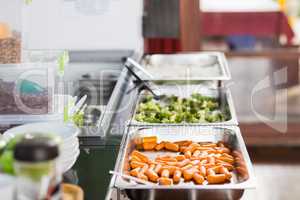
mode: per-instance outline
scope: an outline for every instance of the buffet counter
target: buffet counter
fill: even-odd
[[[104,116],[101,123],[103,134],[99,137],[80,137],[81,151],[79,159],[70,172],[65,174],[65,180],[77,184],[83,188],[87,199],[162,199],[170,197],[174,199],[182,199],[178,196],[188,195],[188,199],[193,199],[200,195],[207,200],[217,196],[224,200],[231,199],[240,199],[245,189],[255,188],[252,165],[237,123],[233,103],[230,96],[226,95],[229,91],[223,92],[221,80],[230,78],[230,74],[225,73],[229,66],[220,64],[220,59],[215,59],[214,64],[208,63],[206,67],[210,66],[215,69],[220,79],[212,79],[215,85],[211,88],[205,83],[210,80],[202,80],[198,77],[184,84],[168,80],[162,84],[160,80],[152,80],[146,83],[155,83],[155,92],[159,91],[161,95],[150,98],[148,85],[134,76],[132,71],[125,67],[122,71],[104,115],[111,114],[109,118]],[[172,152],[174,156],[179,155],[188,161],[192,168],[196,170],[192,175],[194,180],[186,184],[185,166],[175,168],[183,172],[183,177],[180,175],[178,184],[173,183],[171,177],[165,178],[161,171],[157,172],[162,176],[158,180],[148,179],[141,184],[139,175],[132,175],[130,170],[134,170],[137,166],[132,163],[132,154],[140,150],[145,162],[137,164],[148,168],[148,164],[159,162],[146,159],[146,154],[150,156],[154,153],[147,154],[147,150],[154,151],[154,146],[158,154],[167,154]],[[206,57],[201,57],[197,54],[185,54],[193,62],[202,63]],[[146,142],[138,143],[139,140],[145,141],[151,136],[155,138],[155,142]],[[198,174],[197,169],[202,166],[204,171],[211,169],[204,174]],[[198,176],[203,181],[197,182],[194,176]],[[169,144],[175,148],[169,147],[165,141],[170,141]],[[170,56],[163,57],[170,62]],[[189,63],[189,68],[192,69],[193,64]],[[169,65],[159,65],[163,67],[169,67]],[[199,113],[193,114],[193,109]],[[212,165],[217,167],[211,170]],[[222,181],[217,179],[223,176]],[[188,140],[188,144],[182,142]],[[180,164],[178,159],[176,166]],[[161,193],[162,188],[166,191]],[[197,148],[200,154],[196,153]]]

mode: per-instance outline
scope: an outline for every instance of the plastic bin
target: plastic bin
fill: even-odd
[[[53,107],[54,105],[53,113],[36,115],[27,114],[27,115],[22,114],[16,115],[10,114],[12,115],[0,115],[0,132],[2,132],[13,126],[25,124],[29,123],[50,122],[63,122],[64,120],[64,116],[65,106],[69,104],[69,102],[73,100],[73,97],[69,95],[54,95],[54,102]]]
[[[53,99],[54,95],[55,81],[54,66],[50,64],[40,63],[29,63],[25,64],[0,64],[0,115],[33,115],[50,114],[54,112],[53,105],[54,101]]]

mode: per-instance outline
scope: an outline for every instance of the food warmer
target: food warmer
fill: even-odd
[[[127,68],[123,68],[121,74],[115,87],[107,107],[106,112],[111,114],[105,114],[101,121],[101,127],[110,131],[104,131],[107,137],[122,134],[122,140],[114,171],[118,173],[125,173],[124,169],[124,165],[132,148],[132,141],[135,134],[151,133],[160,137],[173,140],[181,136],[181,139],[192,139],[209,142],[223,141],[234,150],[239,151],[243,162],[244,169],[242,174],[234,173],[233,179],[229,184],[215,185],[190,185],[182,184],[169,186],[151,185],[144,185],[135,183],[117,175],[112,175],[111,180],[106,199],[163,199],[167,198],[178,199],[221,199],[240,199],[245,189],[250,189],[255,187],[255,180],[251,162],[242,137],[237,121],[230,90],[226,88],[223,81],[231,79],[227,63],[224,54],[213,52],[203,52],[198,53],[167,55],[143,55],[139,61],[147,71],[153,75],[150,79],[146,74],[133,66],[129,66],[147,82],[138,82]],[[179,123],[175,124],[161,123],[144,123],[138,122],[135,118],[137,107],[147,90],[145,89],[144,83],[163,94],[173,94],[181,96],[187,96],[194,92],[213,97],[217,99],[220,106],[220,110],[225,112],[228,116],[227,120],[215,123]],[[197,64],[200,72],[191,76],[187,74],[175,77],[176,74],[171,76],[166,76],[174,64],[178,70],[188,61],[188,69],[193,71]],[[156,70],[155,65],[163,66],[162,73]],[[134,58],[138,61],[138,56]]]

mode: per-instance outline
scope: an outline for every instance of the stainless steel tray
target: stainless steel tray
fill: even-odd
[[[141,62],[142,66],[151,74],[155,77],[153,79],[149,79],[149,77],[144,77],[145,80],[159,81],[160,80],[167,81],[182,80],[186,81],[187,80],[206,80],[210,81],[215,80],[227,80],[231,79],[231,75],[229,70],[227,61],[224,54],[220,52],[193,52],[195,53],[165,54],[161,54],[145,55]]]
[[[244,171],[243,173],[234,172],[233,180],[229,183],[220,185],[196,185],[192,183],[183,183],[176,185],[169,186],[153,185],[144,185],[118,177],[114,176],[114,187],[119,189],[125,191],[129,198],[141,200],[146,199],[164,199],[168,198],[173,199],[201,199],[225,199],[240,199],[245,189],[251,189],[255,187],[255,180],[252,165],[243,140],[239,128],[235,127],[228,128],[220,127],[163,127],[141,128],[131,128],[125,136],[125,142],[121,144],[121,146],[115,170],[124,173],[128,170],[128,161],[130,153],[136,148],[133,141],[137,134],[142,135],[157,135],[160,140],[176,141],[189,139],[198,142],[215,142],[222,141],[232,149],[240,153],[242,162],[237,162],[237,166],[243,167]],[[150,156],[154,153],[149,152]]]
[[[139,95],[136,101],[136,106],[132,116],[131,122],[130,120],[129,125],[132,126],[193,126],[202,125],[206,126],[225,125],[231,126],[234,125],[238,125],[236,114],[233,103],[232,97],[229,89],[221,88],[216,89],[212,89],[205,87],[200,86],[202,85],[158,85],[157,88],[161,94],[171,95],[175,95],[181,97],[189,97],[193,93],[199,93],[206,96],[217,98],[219,101],[220,107],[220,111],[227,114],[228,120],[221,122],[216,122],[208,123],[210,122],[188,123],[154,123],[140,122],[134,119],[137,112],[139,104],[145,96],[147,92],[145,89]]]

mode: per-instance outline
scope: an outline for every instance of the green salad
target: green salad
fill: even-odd
[[[188,98],[181,98],[174,95],[170,96],[166,96],[163,100],[159,101],[154,100],[152,95],[147,95],[143,100],[138,106],[137,112],[134,119],[140,122],[153,123],[190,123],[217,122],[226,121],[226,115],[220,111],[219,104],[217,99],[212,97],[204,96],[198,93],[194,93]]]

